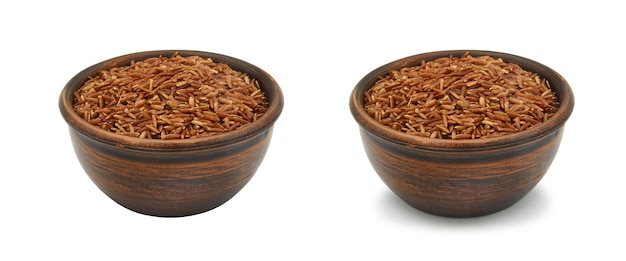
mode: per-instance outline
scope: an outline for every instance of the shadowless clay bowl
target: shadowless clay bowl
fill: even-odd
[[[124,136],[103,130],[90,124],[73,111],[73,93],[84,84],[89,77],[94,75],[100,70],[129,65],[132,60],[138,61],[157,56],[171,57],[176,51],[172,50],[142,52],[125,55],[104,61],[87,68],[76,75],[66,84],[60,96],[59,103],[60,112],[68,125],[72,143],[77,157],[84,170],[99,189],[119,204],[131,210],[148,215],[168,217],[186,216],[201,213],[217,207],[228,201],[242,189],[252,177],[263,160],[270,142],[274,123],[281,113],[283,106],[283,96],[279,85],[268,73],[253,65],[238,59],[214,53],[195,51],[178,51],[182,57],[194,55],[211,59],[216,62],[228,64],[233,69],[247,74],[258,81],[269,102],[269,107],[262,117],[242,128],[214,136],[191,139],[167,140],[145,139]]]
[[[527,194],[544,176],[556,155],[563,133],[564,125],[572,112],[574,104],[574,97],[569,85],[563,77],[551,69],[537,62],[516,55],[487,51],[469,51],[473,57],[487,55],[520,65],[523,69],[535,73],[548,80],[560,103],[557,111],[550,119],[532,128],[512,134],[491,138],[467,140],[434,139],[415,136],[394,130],[381,124],[368,115],[364,109],[364,93],[372,87],[379,77],[388,73],[388,71],[418,65],[422,62],[450,56],[460,57],[467,51],[463,50],[453,50],[420,54],[400,59],[377,68],[360,80],[352,92],[349,104],[353,116],[359,126],[362,142],[367,156],[371,164],[384,183],[400,198],[417,209],[436,215],[452,217],[471,217],[491,214],[511,206]]]

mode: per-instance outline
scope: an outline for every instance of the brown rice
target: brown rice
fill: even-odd
[[[554,114],[558,107],[557,97],[550,87],[549,82],[534,73],[526,71],[516,64],[487,56],[472,57],[468,52],[461,57],[446,57],[427,62],[422,60],[421,65],[392,71],[378,80],[365,94],[365,110],[375,120],[395,130],[422,137],[445,139],[469,139],[484,138],[505,135],[522,131],[544,122]]]
[[[235,130],[255,121],[264,114],[268,106],[267,100],[257,81],[246,74],[232,69],[227,65],[197,56],[182,57],[177,53],[170,57],[155,57],[136,62],[132,61],[130,65],[100,71],[74,93],[74,110],[88,122],[102,129],[127,136],[151,139],[185,139],[213,135]]]

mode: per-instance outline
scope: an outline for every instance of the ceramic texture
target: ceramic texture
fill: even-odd
[[[127,137],[99,129],[87,123],[72,110],[72,93],[99,70],[127,65],[133,60],[137,61],[161,55],[170,57],[176,50],[164,50],[129,54],[98,63],[80,72],[67,83],[60,96],[59,105],[61,113],[68,125],[71,139],[77,158],[85,171],[98,188],[119,204],[131,210],[148,215],[168,217],[186,216],[205,212],[223,204],[236,195],[251,179],[262,162],[270,143],[274,122],[278,119],[283,107],[283,95],[277,82],[265,71],[247,62],[231,57],[219,54],[196,51],[177,51],[183,56],[196,55],[227,64],[235,70],[241,71],[258,80],[269,101],[269,107],[265,114],[256,121],[240,129],[222,134],[195,139],[175,140],[152,140]]]
[[[452,55],[460,58],[467,50],[453,50],[420,54],[404,58],[379,67],[362,78],[351,94],[350,107],[353,117],[358,123],[363,145],[367,156],[373,168],[387,186],[398,196],[412,206],[427,213],[451,217],[473,217],[495,213],[516,203],[535,187],[546,173],[557,153],[563,134],[564,126],[574,108],[574,97],[570,86],[561,75],[544,65],[529,59],[510,54],[487,51],[469,50],[472,56],[486,55],[501,58],[506,62],[516,63],[526,70],[538,73],[542,77],[547,79],[556,93],[560,104],[554,116],[547,121],[530,129],[506,136],[472,140],[446,140],[418,137],[395,131],[375,121],[363,109],[363,94],[378,80],[378,76],[386,74],[389,70],[418,65],[422,62]]]

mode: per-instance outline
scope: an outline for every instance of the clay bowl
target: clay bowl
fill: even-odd
[[[60,112],[68,125],[72,143],[77,157],[84,170],[99,189],[119,204],[131,210],[148,215],[168,217],[186,216],[200,213],[216,208],[229,200],[242,189],[253,176],[263,160],[270,143],[274,123],[281,113],[283,106],[283,95],[277,82],[265,71],[245,61],[219,54],[196,51],[177,51],[183,56],[196,55],[226,64],[235,70],[247,73],[251,77],[258,80],[269,101],[269,107],[265,114],[256,121],[240,129],[213,136],[195,139],[169,140],[143,139],[124,136],[102,130],[88,123],[73,111],[73,92],[82,86],[89,76],[96,74],[100,70],[127,65],[133,60],[137,61],[160,56],[170,57],[176,51],[172,50],[142,52],[124,55],[101,62],[85,69],[73,77],[65,86],[60,96],[59,103]]]
[[[414,136],[394,130],[377,122],[364,111],[364,93],[377,81],[379,76],[384,75],[390,70],[419,65],[423,60],[428,61],[452,55],[458,57],[462,56],[467,50],[452,50],[420,54],[393,61],[374,70],[361,79],[353,90],[349,104],[353,116],[359,126],[362,142],[367,156],[373,168],[388,187],[400,198],[412,206],[427,213],[450,217],[472,217],[491,214],[511,206],[527,194],[542,178],[548,170],[558,150],[563,133],[564,125],[572,112],[574,104],[574,97],[569,85],[563,77],[551,69],[537,62],[514,55],[489,51],[469,51],[472,56],[488,55],[501,58],[506,62],[516,63],[524,69],[538,74],[549,81],[560,102],[558,110],[549,120],[534,127],[514,134],[484,139],[464,140],[445,140]]]

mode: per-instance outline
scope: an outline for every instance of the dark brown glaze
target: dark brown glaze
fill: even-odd
[[[514,55],[485,51],[469,51],[472,56],[487,55],[501,58],[506,62],[516,63],[526,70],[534,72],[547,79],[558,96],[560,107],[551,119],[531,129],[506,136],[472,140],[447,140],[418,137],[396,131],[380,124],[366,114],[363,108],[363,94],[372,86],[379,76],[391,70],[416,65],[422,62],[452,55],[461,56],[465,50],[428,53],[409,57],[387,64],[371,72],[358,83],[351,96],[350,107],[354,118],[359,123],[361,135],[366,154],[372,166],[386,185],[404,201],[416,208],[432,214],[453,217],[472,217],[490,214],[506,208],[514,204],[527,194],[544,176],[556,155],[563,133],[565,123],[573,111],[574,97],[568,84],[559,74],[547,67],[534,61]]]
[[[176,51],[152,51],[117,57],[89,67],[70,80],[62,92],[59,102],[61,113],[68,124],[73,147],[81,165],[90,178],[105,194],[124,207],[143,214],[168,217],[186,216],[205,212],[221,205],[229,200],[241,190],[253,176],[263,160],[271,140],[273,125],[281,113],[284,101],[280,87],[270,75],[249,63],[233,58],[217,54],[194,51],[178,51],[182,55],[197,55],[211,58],[217,62],[223,62],[235,69],[246,73],[259,81],[261,87],[268,97],[270,106],[262,118],[240,129],[209,137],[180,140],[152,140],[127,137],[99,129],[87,123],[72,110],[72,93],[86,81],[87,77],[102,69],[126,65],[132,60],[139,60],[160,55],[170,56]]]

